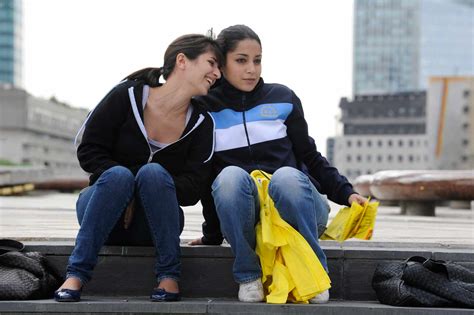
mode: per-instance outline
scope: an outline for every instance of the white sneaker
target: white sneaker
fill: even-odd
[[[329,292],[330,291],[326,290],[322,292],[309,300],[309,303],[312,304],[324,304],[328,302],[329,298]]]
[[[259,302],[263,301],[264,297],[263,287],[262,283],[260,279],[247,283],[243,283],[239,285],[239,290],[238,297],[240,301],[245,302]]]

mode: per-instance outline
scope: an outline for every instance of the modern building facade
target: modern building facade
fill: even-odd
[[[343,135],[328,139],[327,144],[328,160],[339,169],[341,173],[352,179],[362,174],[372,174],[380,170],[393,169],[426,169],[429,162],[428,148],[429,144],[426,135],[426,94],[422,92],[358,96],[351,100],[343,97],[340,102],[341,116],[340,121],[343,125]]]
[[[5,83],[10,84],[16,87],[23,87],[23,52],[22,43],[23,39],[22,20],[22,0],[0,0],[0,84]]]
[[[474,0],[356,0],[354,8],[353,95],[382,94],[426,90],[429,77],[435,76],[458,75],[474,75]]]
[[[474,76],[472,77],[434,77],[430,79],[430,83],[428,88],[427,107],[427,135],[429,143],[430,161],[434,168],[439,169],[474,169]]]
[[[82,174],[77,159],[74,144],[74,138],[89,110],[70,107],[70,106],[56,101],[37,98],[20,89],[15,88],[10,85],[0,85],[0,159],[19,164],[42,166],[52,169],[54,174],[67,175]]]

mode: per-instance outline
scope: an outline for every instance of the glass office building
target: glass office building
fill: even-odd
[[[22,0],[0,0],[0,83],[6,83],[11,84],[17,87],[22,87],[22,69],[23,65],[22,50]]]
[[[355,95],[380,94],[426,90],[429,77],[435,76],[458,75],[474,75],[474,0],[355,0],[354,19],[355,23],[354,32],[353,91]]]

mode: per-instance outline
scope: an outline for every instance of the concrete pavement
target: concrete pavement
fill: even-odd
[[[68,193],[59,193],[51,191],[34,191],[25,196],[16,196],[0,197],[0,238],[11,238],[25,241],[32,240],[74,241],[78,227],[75,211],[75,204],[78,194]],[[392,206],[380,206],[378,214],[372,241],[379,242],[426,243],[444,245],[466,245],[474,249],[474,211],[470,209],[453,209],[446,207],[437,207],[435,217],[412,216],[400,215],[400,208]],[[184,208],[185,216],[185,227],[181,237],[183,242],[199,237],[201,233],[201,224],[203,220],[201,213],[201,206],[199,205]],[[331,202],[330,220],[334,217],[340,206]]]

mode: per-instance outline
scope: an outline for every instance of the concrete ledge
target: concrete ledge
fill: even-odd
[[[411,256],[416,255],[454,261],[474,271],[474,248],[470,246],[438,246],[431,244],[415,244],[360,242],[348,242],[341,244],[331,241],[324,241],[320,242],[327,255],[330,275],[332,282],[331,299],[342,300],[375,301],[376,297],[371,285],[372,275],[378,263],[406,259]],[[94,273],[93,279],[85,288],[84,293],[93,296],[121,296],[125,295],[138,296],[147,296],[155,283],[153,271],[155,256],[153,247],[133,247],[105,246],[100,253],[99,261]],[[182,279],[180,285],[183,296],[195,298],[203,297],[220,298],[233,298],[237,296],[238,287],[232,276],[233,255],[229,246],[192,246],[182,245]],[[68,258],[73,248],[72,243],[57,242],[45,243],[26,242],[26,251],[38,251],[47,255],[48,259],[56,268],[64,273]],[[114,285],[110,286],[111,280]]]
[[[435,216],[436,202],[443,201],[456,201],[455,205],[462,204],[462,207],[469,209],[471,200],[474,200],[474,171],[470,170],[388,170],[386,171],[380,171],[372,175],[361,175],[354,180],[354,187],[356,191],[363,195],[368,196],[370,195],[382,201],[398,201],[401,205],[401,214],[410,215]]]
[[[85,297],[81,303],[59,303],[52,300],[24,301],[0,301],[0,314],[36,314],[41,313],[56,314],[60,313],[67,314],[97,314],[101,313],[114,314],[146,314],[150,313],[157,314],[269,314],[276,315],[283,314],[356,315],[457,315],[472,314],[472,310],[466,309],[440,308],[422,308],[394,307],[373,302],[334,301],[323,305],[312,305],[290,304],[276,305],[261,303],[243,303],[229,299],[185,299],[179,302],[165,303],[154,303],[149,301],[147,297],[136,297],[124,296],[115,298],[105,297]]]

